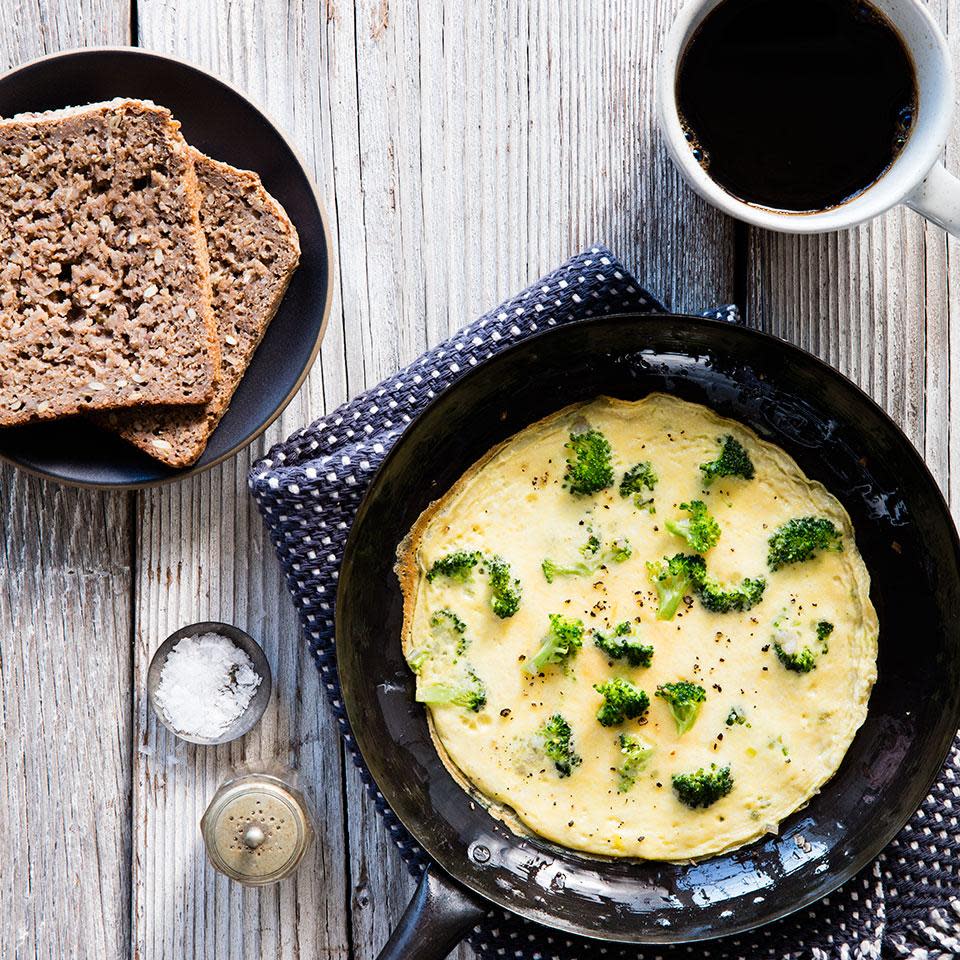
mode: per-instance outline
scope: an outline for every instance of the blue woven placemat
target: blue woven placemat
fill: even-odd
[[[248,482],[275,546],[304,631],[340,729],[386,827],[412,873],[420,874],[429,861],[424,852],[400,823],[368,775],[349,730],[337,679],[334,642],[334,601],[340,560],[353,517],[377,467],[403,430],[431,399],[479,361],[543,328],[602,314],[663,311],[663,307],[644,290],[610,251],[598,245],[578,255],[393,376],[275,446],[252,468]],[[495,909],[469,939],[480,957],[543,958],[665,958],[697,956],[722,960],[753,960],[762,956],[795,960],[861,960],[884,957],[938,960],[960,956],[960,835],[954,803],[960,808],[960,749],[957,745],[934,790],[905,830],[875,862],[816,907],[743,937],[723,939],[695,947],[638,949],[568,937]],[[705,311],[704,315],[738,322],[737,308],[727,306]]]

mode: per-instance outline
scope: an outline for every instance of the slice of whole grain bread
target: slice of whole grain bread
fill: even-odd
[[[301,255],[297,232],[281,206],[264,188],[256,173],[240,170],[194,151],[194,160],[202,197],[200,217],[209,253],[214,307],[222,358],[221,375],[212,398],[201,407],[149,407],[98,414],[95,419],[167,465],[181,467],[194,463],[204,451],[209,438],[227,409],[235,391],[283,297]]]
[[[200,196],[192,156],[177,123],[166,109],[132,99],[0,120],[0,427],[87,411],[154,403],[195,404],[211,397],[219,369],[219,350],[212,310],[207,253],[199,221]]]

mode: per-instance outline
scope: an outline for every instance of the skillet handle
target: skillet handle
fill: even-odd
[[[444,960],[469,930],[477,924],[488,912],[488,906],[481,898],[457,884],[434,864],[425,871],[414,896],[393,933],[379,955],[378,960]]]

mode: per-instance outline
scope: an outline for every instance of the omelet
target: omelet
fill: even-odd
[[[864,719],[876,673],[878,622],[850,517],[823,485],[806,477],[792,458],[745,427],[705,407],[655,393],[636,403],[604,398],[568,407],[521,431],[471,466],[449,492],[425,511],[398,549],[397,569],[404,595],[403,649],[427,708],[433,737],[444,763],[465,789],[514,829],[592,855],[676,861],[707,857],[748,844],[805,805],[835,773]]]

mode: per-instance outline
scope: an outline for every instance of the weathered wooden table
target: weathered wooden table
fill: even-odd
[[[899,211],[855,232],[810,239],[785,238],[742,228],[697,201],[671,168],[655,128],[653,88],[658,48],[679,0],[471,2],[451,0],[165,0],[1,0],[0,66],[83,44],[135,44],[190,60],[236,84],[271,113],[305,155],[326,202],[338,256],[334,306],[320,361],[282,418],[253,449],[195,479],[136,494],[87,492],[46,484],[5,467],[1,471],[0,640],[3,734],[0,744],[0,954],[5,958],[373,957],[408,899],[412,884],[343,752],[263,529],[244,487],[248,465],[267,445],[376,381],[581,247],[602,239],[673,309],[737,300],[750,322],[809,348],[848,374],[885,406],[921,450],[957,512],[960,502],[960,284],[949,273],[960,247],[911,212]],[[274,667],[276,692],[265,720],[244,742],[215,749],[193,748],[166,735],[147,710],[143,686],[151,652],[173,628],[204,618],[236,622],[262,640]],[[296,767],[317,815],[318,839],[296,878],[259,893],[232,885],[206,865],[198,830],[199,816],[219,783],[245,762],[264,760]],[[930,7],[960,47],[960,30],[949,0],[931,0]],[[957,169],[960,134],[949,145],[948,165]]]

